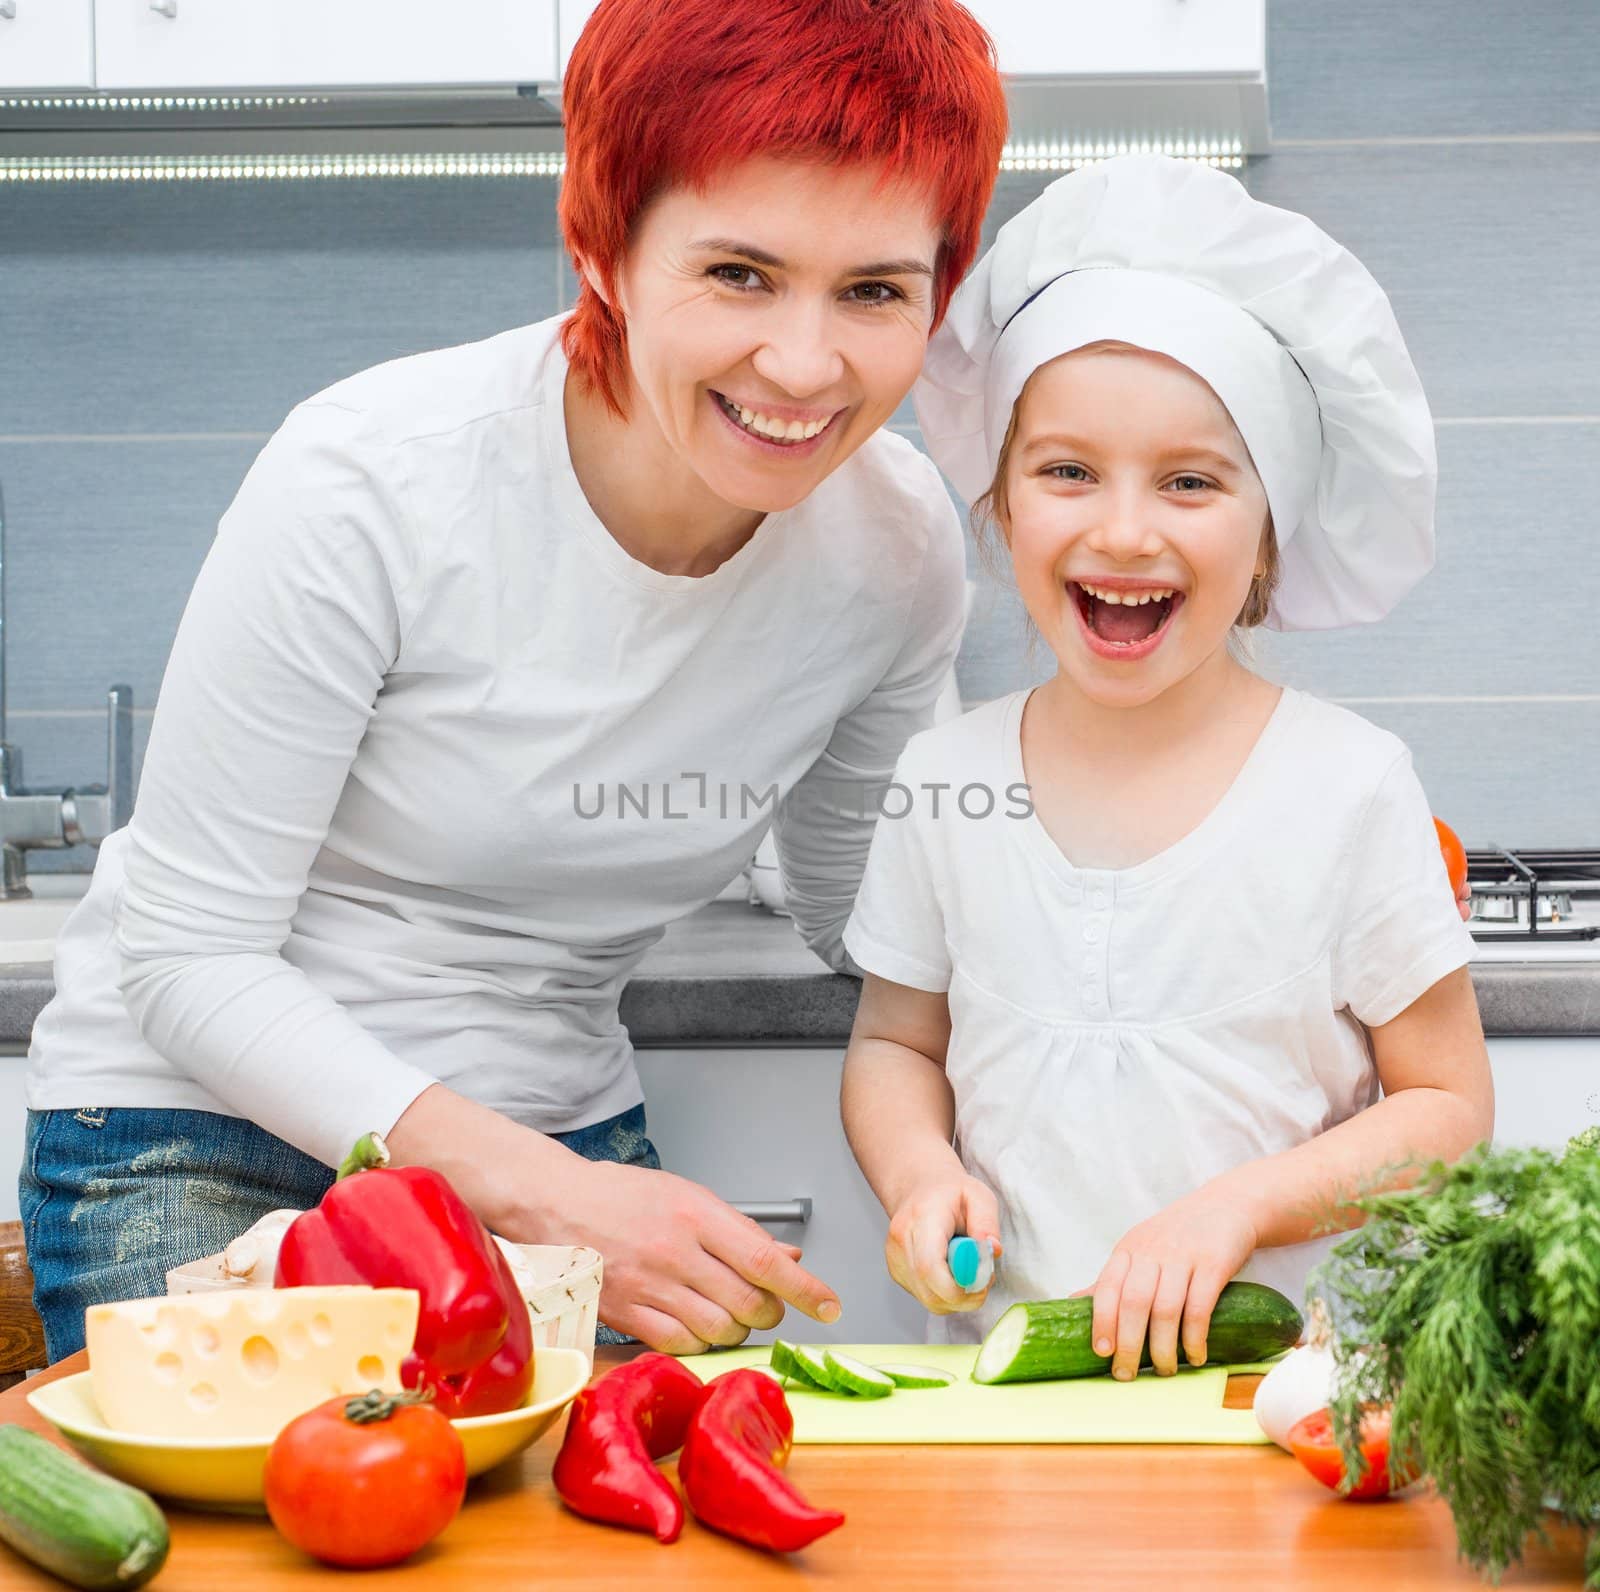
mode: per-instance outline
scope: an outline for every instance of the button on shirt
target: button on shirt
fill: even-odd
[[[899,983],[948,995],[952,1024],[946,1067],[956,1100],[956,1142],[966,1168],[998,1194],[1005,1252],[984,1308],[931,1321],[931,1336],[976,1342],[1016,1300],[1062,1297],[1090,1284],[1127,1230],[1226,1169],[1297,1146],[1374,1103],[1379,1085],[1363,1026],[1385,1024],[1471,956],[1472,942],[1454,907],[1427,803],[1402,742],[1354,714],[1286,690],[1240,774],[1211,814],[1178,843],[1131,869],[1077,869],[1021,801],[976,820],[914,798],[904,819],[880,821],[845,944],[861,968]],[[1025,782],[1020,743],[1023,691],[914,738],[894,777],[917,797],[927,782],[979,780],[1005,792]],[[1334,1239],[1258,1251],[1240,1273],[1301,1299],[1307,1273]]]

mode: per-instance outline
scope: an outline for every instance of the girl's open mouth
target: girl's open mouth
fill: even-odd
[[[1173,617],[1186,598],[1182,592],[1170,589],[1117,590],[1070,581],[1068,586],[1087,646],[1098,656],[1122,661],[1136,661],[1153,653],[1169,629]]]

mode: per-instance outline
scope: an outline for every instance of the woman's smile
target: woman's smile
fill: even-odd
[[[734,434],[769,457],[807,458],[821,449],[825,438],[831,438],[837,420],[848,412],[844,408],[828,411],[795,411],[768,404],[758,407],[736,402],[717,390],[709,389],[709,396],[714,407]]]

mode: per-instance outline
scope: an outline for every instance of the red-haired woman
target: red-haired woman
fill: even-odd
[[[973,257],[1004,134],[1004,99],[987,37],[955,0],[777,0],[743,13],[719,0],[602,0],[570,61],[562,222],[583,283],[572,315],[362,372],[298,406],[256,461],[222,523],[175,640],[131,827],[104,845],[92,888],[58,945],[58,994],[34,1030],[21,1207],[52,1359],[80,1346],[86,1304],[162,1292],[164,1270],[217,1249],[271,1208],[314,1204],[357,1135],[381,1130],[397,1162],[434,1165],[508,1239],[590,1243],[606,1257],[602,1320],[657,1347],[689,1352],[777,1324],[786,1302],[829,1322],[839,1301],[785,1249],[706,1190],[658,1169],[617,995],[665,925],[718,895],[775,821],[795,922],[834,967],[873,825],[869,795],[930,711],[959,639],[963,568],[960,526],[932,465],[882,427],[910,388],[951,291]]]

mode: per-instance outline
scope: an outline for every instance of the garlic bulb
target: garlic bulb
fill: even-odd
[[[222,1270],[224,1278],[259,1288],[273,1288],[278,1253],[288,1227],[303,1213],[295,1209],[281,1209],[270,1212],[227,1245],[222,1255]]]
[[[1331,1341],[1331,1328],[1322,1299],[1313,1299],[1310,1309],[1310,1331],[1307,1342],[1293,1349],[1271,1368],[1257,1388],[1253,1408],[1262,1431],[1279,1447],[1288,1450],[1288,1432],[1302,1418],[1328,1406],[1334,1390],[1335,1361]]]

